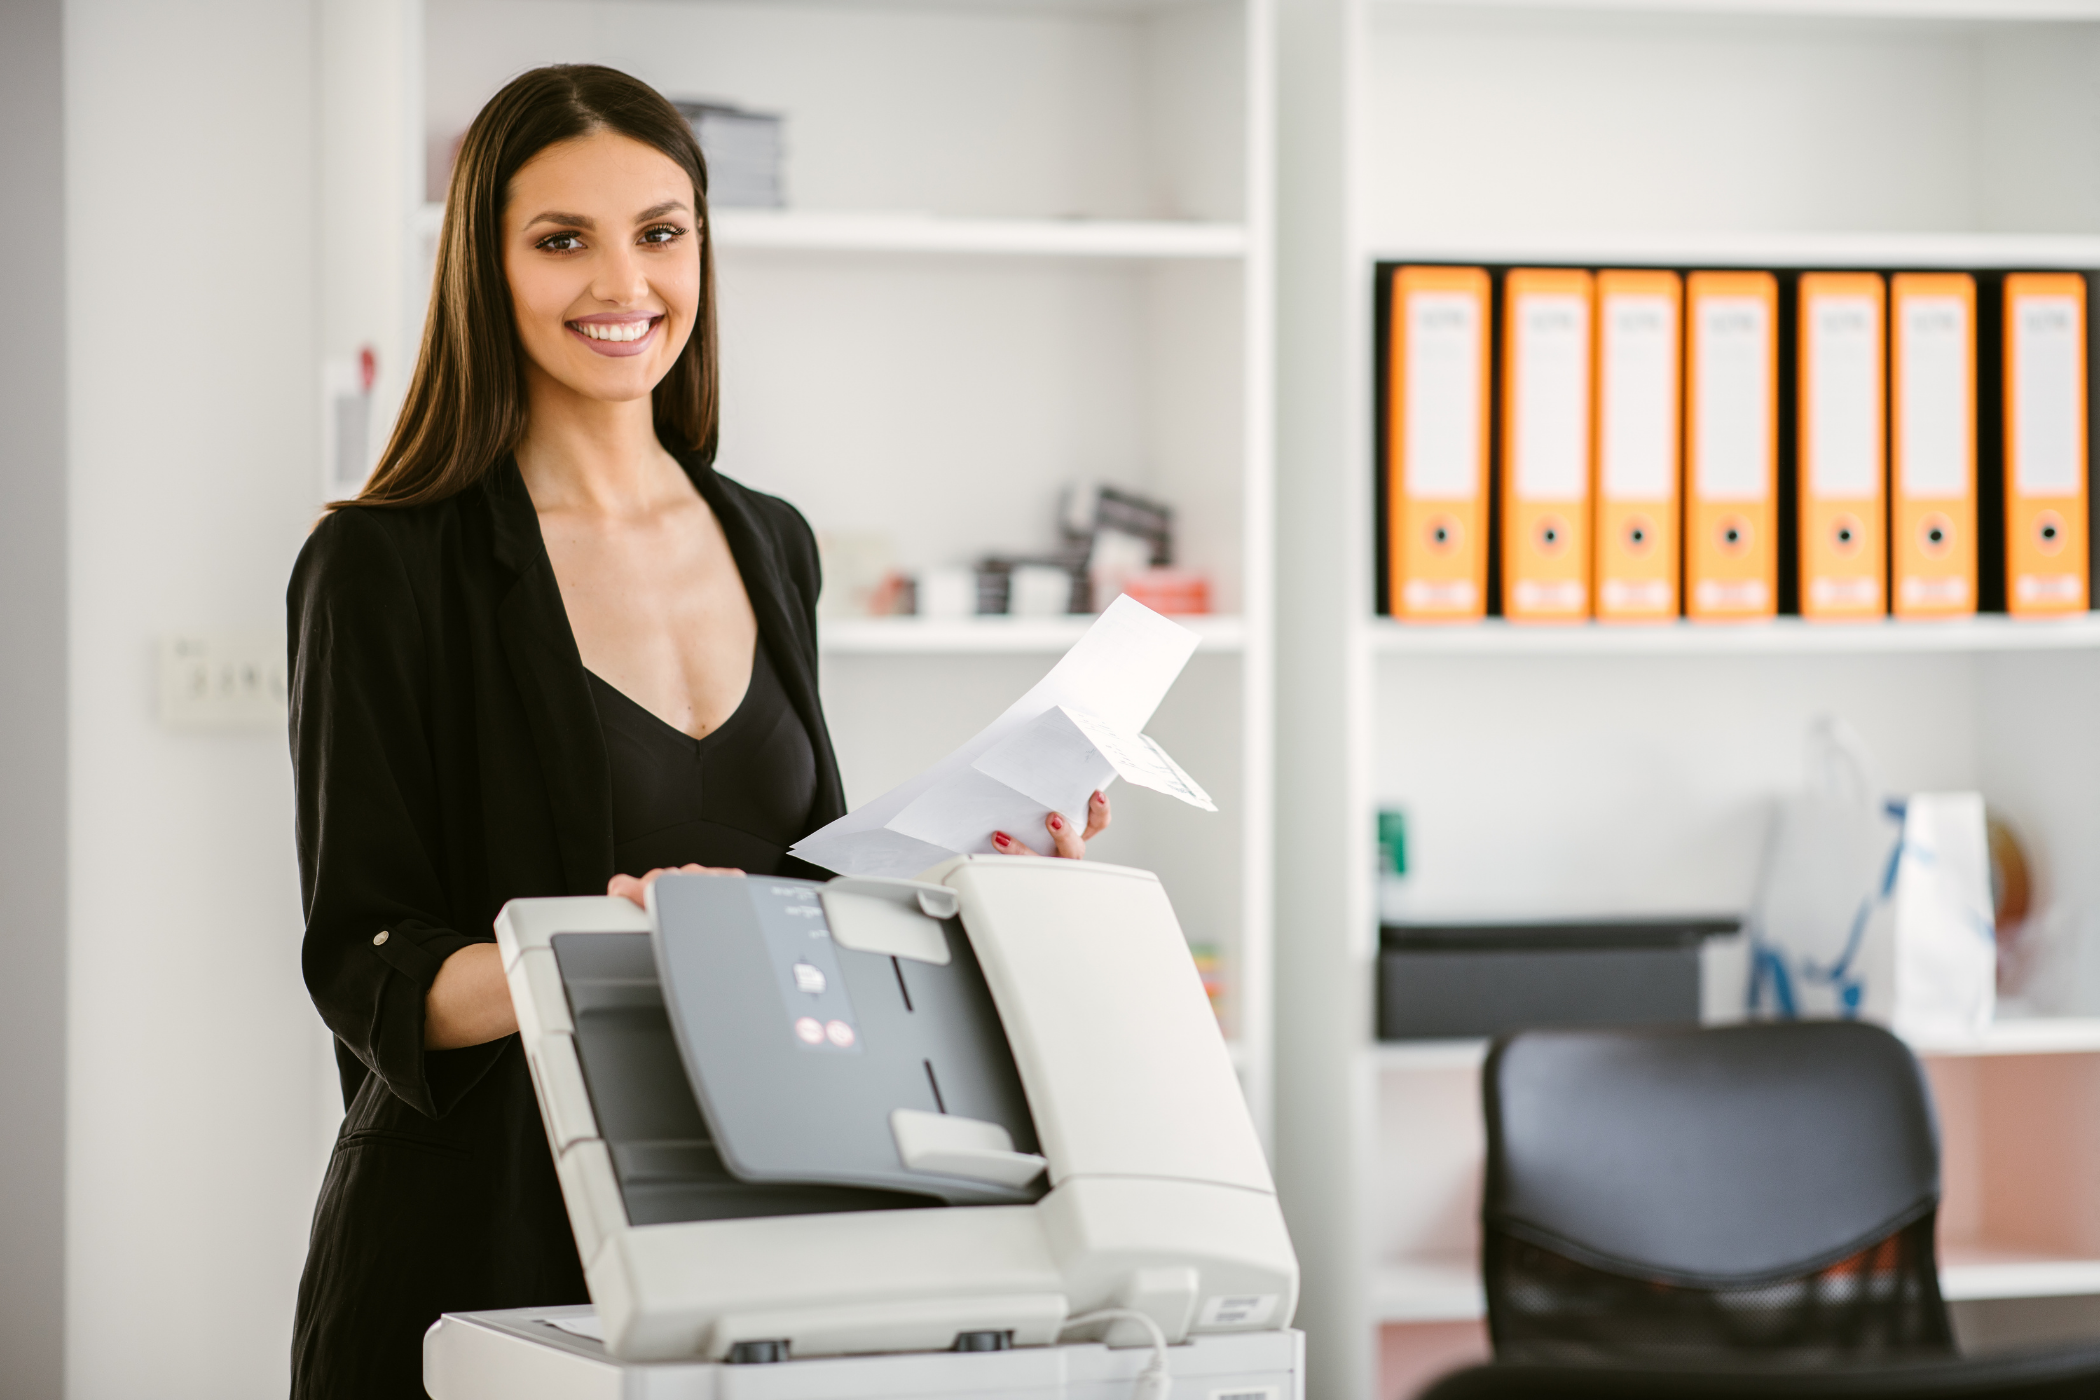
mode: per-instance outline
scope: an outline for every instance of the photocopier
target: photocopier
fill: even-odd
[[[593,1302],[588,1306],[445,1315],[424,1339],[424,1383],[435,1400],[800,1400],[804,1397],[991,1396],[1048,1400],[1293,1400],[1303,1394],[1302,1335],[1291,1329],[1299,1272],[1256,1130],[1168,897],[1152,873],[1093,862],[973,854],[908,880],[842,877],[826,882],[744,875],[664,875],[651,886],[646,910],[618,897],[517,900],[496,925],[523,1042]]]

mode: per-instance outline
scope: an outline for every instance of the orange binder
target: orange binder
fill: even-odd
[[[1595,613],[1604,621],[1669,620],[1678,614],[1680,475],[1680,340],[1682,289],[1679,277],[1672,272],[1604,270],[1596,276],[1596,358]]]
[[[1397,618],[1413,621],[1477,619],[1485,614],[1486,592],[1491,336],[1490,285],[1486,271],[1476,268],[1402,267],[1392,281],[1388,398],[1388,511],[1389,611]]]
[[[1687,283],[1687,461],[1684,539],[1687,615],[1702,620],[1766,618],[1776,612],[1777,295],[1774,277],[1765,272],[1694,272]]]
[[[1892,278],[1890,323],[1892,402],[1891,540],[1893,609],[1900,617],[1965,616],[1975,612],[1977,559],[1975,469],[1975,283],[1969,274],[1902,273]]]
[[[2016,273],[2005,278],[2005,450],[2007,609],[2017,615],[2046,615],[2085,611],[2089,604],[2088,476],[2087,465],[2086,279],[2078,273]]]
[[[1823,621],[1885,616],[1887,485],[1885,402],[1885,283],[1874,273],[1809,273],[1799,283],[1798,403],[1800,608],[1803,616]]]
[[[1504,304],[1502,510],[1503,611],[1513,622],[1581,621],[1589,616],[1591,432],[1591,275],[1570,269],[1514,269],[1506,276]]]

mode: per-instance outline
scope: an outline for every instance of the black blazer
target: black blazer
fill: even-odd
[[[300,553],[288,592],[297,837],[306,920],[302,968],[313,999],[334,1036],[347,1112],[318,1201],[294,1327],[294,1396],[421,1397],[420,1340],[440,1312],[587,1301],[587,1293],[518,1038],[452,1051],[424,1050],[424,998],[444,958],[470,943],[493,941],[493,917],[514,897],[603,894],[614,870],[609,767],[595,708],[528,492],[508,457],[480,485],[434,505],[403,509],[347,507],[323,520]],[[679,458],[723,528],[782,682],[816,749],[816,825],[844,813],[841,783],[818,700],[814,609],[821,580],[813,535],[795,508],[721,477],[696,453]]]

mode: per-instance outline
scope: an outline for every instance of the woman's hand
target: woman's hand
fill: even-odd
[[[1106,829],[1111,823],[1110,803],[1104,794],[1097,790],[1089,797],[1086,824],[1083,831],[1076,828],[1071,820],[1062,814],[1053,812],[1046,818],[1045,825],[1054,844],[1054,853],[1057,858],[1084,859],[1086,843]],[[992,840],[996,852],[1009,855],[1036,855],[1031,848],[1003,832],[994,832]]]
[[[615,875],[608,883],[607,895],[627,898],[639,907],[646,908],[646,895],[649,888],[660,876],[671,873],[697,874],[738,875],[745,873],[739,869],[708,867],[697,864],[689,864],[678,867],[652,869],[639,878],[624,874]]]

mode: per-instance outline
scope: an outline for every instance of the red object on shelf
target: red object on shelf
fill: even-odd
[[[1134,574],[1124,581],[1122,591],[1138,602],[1162,614],[1207,614],[1210,610],[1209,580],[1206,575],[1188,570],[1157,568]]]

